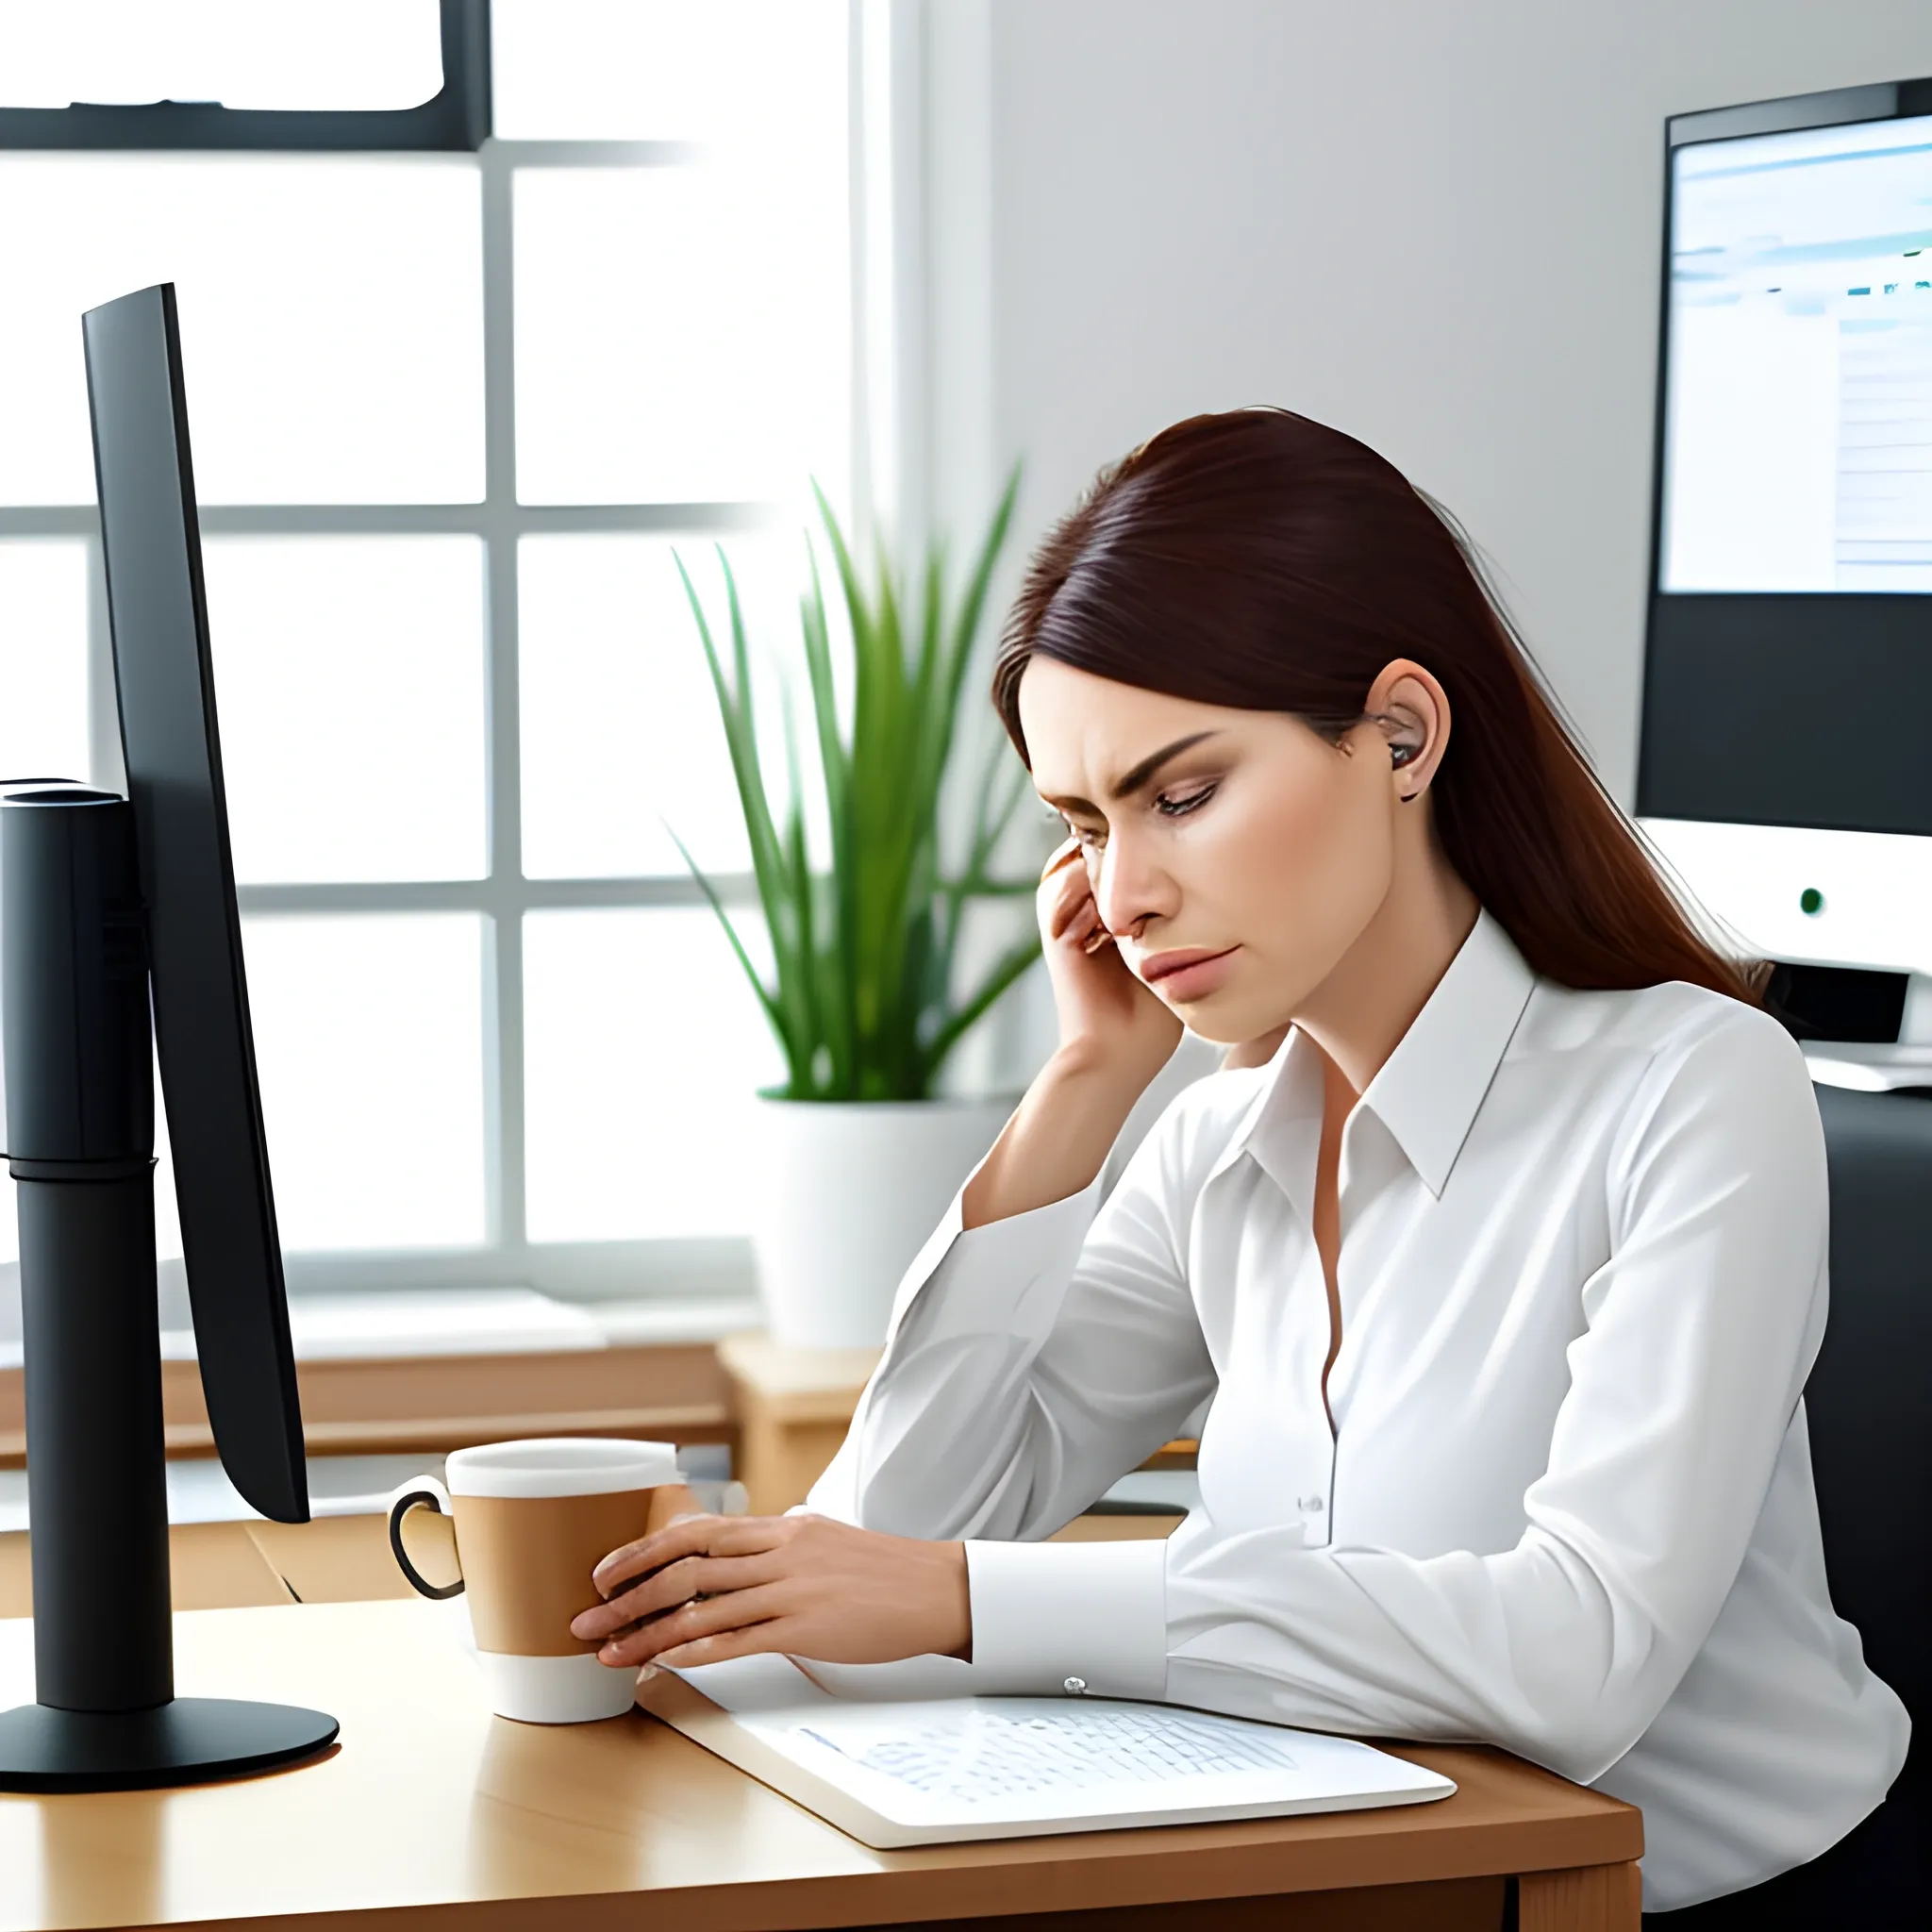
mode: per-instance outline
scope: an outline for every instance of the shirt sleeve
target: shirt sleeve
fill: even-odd
[[[808,1497],[807,1507],[866,1526],[918,1537],[1017,1540],[1049,1536],[1158,1448],[1214,1387],[1215,1377],[1186,1281],[1183,1255],[1191,1149],[1185,1096],[1139,1148],[1103,1206],[1098,1182],[1079,1194],[978,1228],[962,1229],[959,1199],[901,1282],[886,1350],[858,1405],[847,1440]]]
[[[1617,1132],[1608,1169],[1611,1255],[1581,1286],[1584,1330],[1569,1349],[1572,1385],[1557,1419],[1546,1470],[1525,1494],[1526,1530],[1508,1551],[1418,1557],[1370,1547],[1303,1548],[1298,1529],[1222,1534],[1197,1517],[1166,1544],[968,1546],[974,1652],[1009,1689],[1149,1696],[1311,1728],[1383,1736],[1491,1740],[1585,1783],[1603,1775],[1647,1730],[1701,1648],[1737,1576],[1823,1332],[1827,1201],[1822,1128],[1800,1055],[1772,1022],[1740,1008],[1647,1074]]]

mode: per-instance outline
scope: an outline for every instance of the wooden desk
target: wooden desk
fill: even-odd
[[[554,1434],[608,1434],[695,1442],[732,1441],[736,1435],[726,1382],[712,1343],[651,1344],[555,1352],[307,1360],[296,1366],[308,1454],[442,1453],[475,1443]],[[213,1443],[196,1362],[174,1359],[162,1363],[164,1430],[169,1456],[209,1455]],[[0,1370],[0,1468],[19,1468],[25,1463],[24,1375],[15,1368]]]
[[[997,1920],[1006,1932],[1107,1932],[1211,1924],[1220,1932],[1324,1932],[1417,1925],[1437,1932],[1500,1925],[1504,1873],[1522,1872],[1522,1932],[1635,1932],[1641,1824],[1637,1811],[1490,1751],[1437,1747],[1408,1753],[1457,1780],[1458,1794],[1439,1804],[1314,1818],[1029,1840],[891,1853],[871,1851],[639,1712],[603,1724],[549,1728],[504,1724],[484,1712],[477,1677],[438,1607],[411,1601],[202,1611],[176,1618],[177,1680],[183,1693],[248,1695],[317,1705],[341,1718],[341,1745],[323,1762],[269,1776],[173,1792],[0,1798],[0,1931],[170,1924],[285,1932],[540,1932],[655,1927],[670,1932],[784,1932],[784,1928]],[[29,1625],[0,1623],[0,1708],[30,1695]]]

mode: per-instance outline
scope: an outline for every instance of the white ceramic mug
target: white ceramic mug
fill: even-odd
[[[447,1459],[445,1479],[422,1475],[394,1491],[389,1513],[390,1541],[397,1561],[412,1587],[427,1597],[447,1598],[467,1592],[475,1644],[492,1708],[501,1716],[527,1723],[575,1723],[615,1717],[631,1708],[638,1673],[599,1664],[594,1648],[570,1635],[570,1620],[600,1600],[591,1574],[604,1555],[671,1522],[684,1495],[658,1493],[682,1482],[673,1445],[658,1442],[558,1438],[506,1442],[455,1452]],[[448,1584],[426,1579],[418,1567],[436,1519],[445,1549],[453,1554],[458,1575]],[[405,1519],[418,1546],[413,1553],[404,1546]]]

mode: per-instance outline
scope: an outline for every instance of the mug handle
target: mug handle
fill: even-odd
[[[408,1482],[392,1496],[388,1512],[388,1535],[392,1555],[408,1583],[421,1595],[435,1600],[448,1600],[462,1593],[466,1586],[459,1574],[457,1582],[446,1586],[432,1585],[418,1573],[406,1551],[402,1536],[402,1522],[411,1509],[423,1505],[445,1516],[452,1514],[449,1496],[441,1482],[426,1474]]]

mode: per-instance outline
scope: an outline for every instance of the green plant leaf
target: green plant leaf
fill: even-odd
[[[835,1092],[856,1091],[858,1061],[853,985],[858,942],[850,767],[840,732],[825,607],[815,557],[808,547],[809,588],[801,604],[801,622],[822,780],[827,811],[830,844],[831,921],[827,942],[816,956],[820,979],[819,1003]]]
[[[799,1039],[814,1043],[824,1038],[821,1013],[821,974],[817,958],[815,884],[809,863],[804,812],[804,792],[791,691],[788,684],[782,691],[781,719],[789,796],[783,846],[789,897],[793,908],[798,965],[786,1002]],[[814,1074],[817,1055],[813,1046]]]
[[[787,1018],[752,961],[724,904],[707,874],[699,867],[685,843],[669,822],[660,820],[724,932],[737,959],[758,1000],[787,1058],[792,1087],[799,1086],[799,1055],[807,1043],[795,1036],[787,1024]]]
[[[1020,474],[1014,470],[958,600],[948,600],[944,554],[936,543],[904,577],[883,553],[867,577],[824,493],[812,486],[850,636],[850,719],[841,723],[831,625],[816,550],[808,539],[808,587],[801,597],[799,621],[815,772],[806,773],[789,680],[780,697],[787,797],[774,812],[759,760],[750,645],[735,576],[721,548],[730,622],[728,654],[720,648],[682,557],[677,563],[708,669],[752,853],[754,879],[772,942],[774,976],[769,988],[754,971],[711,882],[685,857],[748,974],[786,1053],[791,1096],[828,1099],[924,1098],[948,1053],[1039,953],[1032,937],[1010,947],[963,1004],[955,1004],[952,984],[964,908],[971,900],[1031,892],[1033,880],[992,878],[989,870],[1026,790],[1026,774],[1009,747],[996,743],[975,793],[962,866],[949,870],[941,857],[944,777],[954,756],[959,700],[993,572],[1011,520]],[[814,872],[807,838],[806,786],[822,786],[830,847],[824,872]]]
[[[700,598],[681,555],[674,550],[674,560],[695,619],[724,730],[760,894],[769,916],[774,909],[782,915],[773,927],[774,944],[783,939],[785,903],[780,874],[780,847],[765,791],[758,759],[753,708],[741,619],[730,569],[721,547],[731,608],[736,691],[726,679]]]
[[[993,1004],[1041,957],[1038,935],[1029,935],[1010,945],[984,978],[976,991],[951,1015],[926,1048],[927,1080],[935,1076],[946,1058],[973,1025],[988,1012]]]

